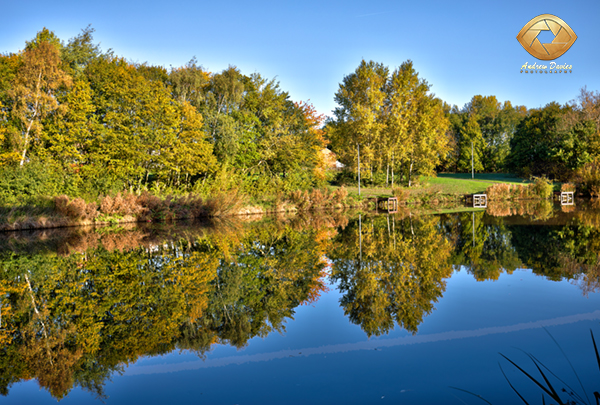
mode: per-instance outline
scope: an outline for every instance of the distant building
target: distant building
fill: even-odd
[[[326,148],[325,148],[321,150],[321,152],[322,158],[325,164],[326,169],[329,170],[340,170],[345,167],[345,165],[338,161],[337,158],[336,154],[334,153],[330,150]]]

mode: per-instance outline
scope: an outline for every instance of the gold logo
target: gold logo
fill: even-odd
[[[541,60],[553,60],[564,54],[573,44],[578,37],[574,32],[562,19],[550,14],[543,14],[532,19],[524,26],[516,37],[520,44],[534,57]],[[550,31],[554,34],[554,38],[551,43],[541,43],[537,36],[542,31]]]

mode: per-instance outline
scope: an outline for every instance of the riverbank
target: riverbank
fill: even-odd
[[[437,177],[421,177],[416,185],[410,188],[362,187],[360,197],[357,187],[333,187],[266,196],[261,199],[252,199],[235,191],[223,192],[208,198],[193,194],[178,196],[169,195],[161,197],[145,192],[139,195],[130,193],[119,193],[114,197],[106,196],[97,201],[87,202],[80,198],[71,198],[65,195],[41,200],[39,204],[10,207],[0,207],[0,231],[43,229],[83,226],[101,226],[141,222],[169,222],[177,220],[208,217],[261,216],[269,214],[325,210],[366,209],[377,209],[376,200],[396,196],[403,206],[420,206],[429,211],[464,210],[464,196],[498,189],[511,191],[506,199],[545,199],[551,186],[546,180],[543,187],[537,183],[521,184],[516,177],[505,175],[479,175],[476,179],[460,178],[464,175],[441,175]],[[543,196],[534,191],[543,188]]]

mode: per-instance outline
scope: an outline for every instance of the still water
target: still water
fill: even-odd
[[[486,404],[477,395],[494,404],[520,403],[511,385],[530,403],[542,403],[542,391],[517,366],[544,383],[535,361],[565,402],[594,403],[594,391],[600,390],[600,374],[590,331],[600,340],[600,212],[589,208],[563,212],[558,206],[520,210],[503,209],[447,214],[344,215],[332,214],[286,219],[271,218],[252,223],[218,222],[90,230],[63,230],[0,235],[0,402],[8,404],[63,404],[198,403],[206,404],[323,403],[349,403]]]

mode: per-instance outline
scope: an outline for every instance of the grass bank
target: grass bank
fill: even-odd
[[[39,205],[26,205],[10,207],[0,207],[0,231],[56,228],[73,226],[108,225],[136,222],[170,222],[183,219],[221,217],[284,212],[309,211],[328,209],[362,208],[366,206],[367,201],[350,196],[344,187],[335,190],[317,189],[310,191],[296,191],[284,196],[280,194],[257,200],[251,200],[246,196],[236,191],[223,192],[208,198],[193,194],[182,196],[171,196],[159,197],[146,192],[139,195],[128,193],[119,193],[114,197],[106,196],[97,201],[86,201],[81,198],[71,198],[65,195],[40,200]]]
[[[169,195],[161,197],[145,192],[139,195],[128,193],[106,196],[96,201],[85,201],[81,198],[72,198],[65,196],[44,199],[34,206],[0,207],[0,231],[52,228],[73,226],[117,224],[131,222],[169,222],[175,220],[208,217],[223,217],[241,215],[323,210],[337,210],[349,208],[375,208],[372,199],[395,196],[405,204],[418,204],[423,208],[461,210],[465,194],[483,193],[487,190],[511,190],[511,199],[524,195],[532,196],[534,183],[522,186],[523,180],[508,174],[478,174],[474,180],[463,174],[441,174],[437,177],[420,177],[416,185],[410,188],[362,187],[360,197],[357,187],[331,187],[306,191],[296,191],[285,195],[279,194],[252,199],[234,190],[217,194],[208,198],[193,194],[182,196]]]
[[[456,174],[443,173],[436,177],[430,176],[421,176],[414,187],[387,187],[361,187],[361,199],[378,197],[382,198],[396,196],[401,201],[411,204],[430,204],[460,202],[466,194],[485,193],[488,188],[497,184],[517,185],[529,182],[510,174],[498,173],[490,173],[476,174],[475,179],[471,179],[471,174],[460,173]],[[358,199],[358,186],[348,186],[347,190],[350,196]],[[337,188],[332,186],[332,191]]]

